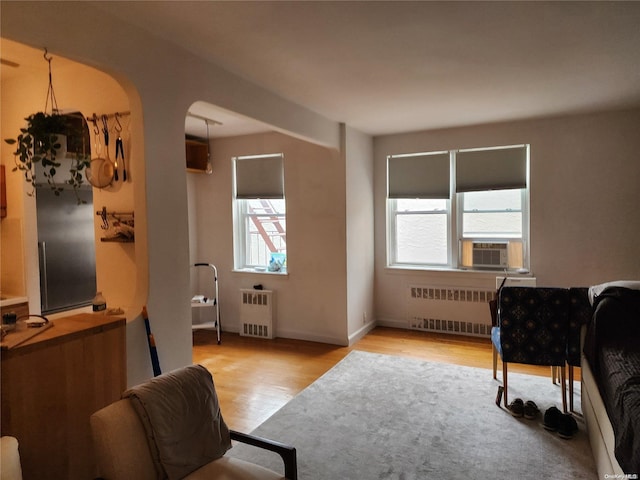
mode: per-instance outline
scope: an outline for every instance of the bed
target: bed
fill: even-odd
[[[640,471],[640,282],[613,282],[590,288],[590,297],[593,307],[593,318],[585,330],[582,363],[582,408],[600,478],[616,478],[609,475],[634,475],[626,478],[636,478]]]

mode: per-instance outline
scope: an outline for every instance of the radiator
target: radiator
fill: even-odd
[[[491,324],[491,317],[488,302],[495,297],[495,290],[487,290],[475,288],[432,286],[409,286],[408,313],[409,329],[473,336],[486,337],[490,336]]]
[[[409,329],[473,336],[486,337],[490,336],[491,328],[491,317],[488,302],[495,298],[497,289],[502,282],[503,277],[496,277],[496,290],[491,290],[453,286],[421,286],[415,285],[409,287],[408,313]],[[536,287],[536,277],[509,277],[504,285]]]
[[[265,338],[270,339],[274,338],[273,324],[274,318],[273,299],[274,301],[274,292],[269,290],[241,289],[240,322],[240,335],[243,336]]]

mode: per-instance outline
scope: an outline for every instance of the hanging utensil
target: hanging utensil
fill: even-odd
[[[123,141],[121,135],[122,130],[122,126],[119,119],[120,115],[117,111],[115,114],[116,123],[115,128],[118,133],[118,137],[115,144],[116,149],[115,158],[115,165],[116,169],[115,174],[116,175],[115,179],[118,180],[117,175],[118,161],[119,155],[122,160],[123,170],[123,182],[127,182],[127,176],[126,165],[124,156]]]
[[[106,158],[108,162],[112,163],[113,173],[113,180],[117,181],[119,180],[118,176],[118,172],[117,157],[115,163],[111,162],[109,151],[109,136],[108,119],[107,115],[103,114],[102,117],[104,138],[105,140]]]
[[[98,118],[94,115],[92,122],[94,124],[95,144],[95,154],[96,156],[91,159],[90,164],[85,170],[85,176],[91,185],[97,188],[104,188],[108,186],[112,183],[114,173],[113,164],[107,159],[102,156],[102,148],[100,142],[100,132],[97,123]],[[108,135],[106,139],[108,142]]]

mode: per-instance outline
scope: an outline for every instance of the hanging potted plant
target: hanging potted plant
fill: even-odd
[[[79,203],[83,203],[78,194],[78,189],[83,183],[83,172],[89,164],[89,153],[85,153],[85,148],[74,148],[72,153],[67,153],[67,139],[72,139],[76,142],[80,139],[85,139],[81,126],[84,122],[84,118],[79,114],[64,115],[59,112],[55,98],[51,77],[51,58],[47,58],[45,48],[45,58],[49,63],[49,88],[44,111],[35,113],[25,118],[27,123],[25,127],[20,129],[20,134],[14,139],[4,139],[7,144],[16,146],[14,153],[15,167],[11,170],[23,172],[25,181],[31,185],[31,190],[28,194],[33,196],[38,185],[37,172],[41,172],[55,195],[59,196],[65,187],[56,180],[57,171],[62,167],[62,161],[70,157],[70,162],[66,162],[69,172],[69,177],[63,182],[73,188]],[[83,119],[80,124],[72,120],[75,116],[79,116]],[[51,113],[46,112],[51,99]]]

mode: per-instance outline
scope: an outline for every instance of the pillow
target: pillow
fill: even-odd
[[[589,299],[592,305],[594,304],[595,300],[606,288],[614,286],[632,289],[636,290],[640,290],[640,281],[621,280],[617,281],[613,281],[589,287]]]

